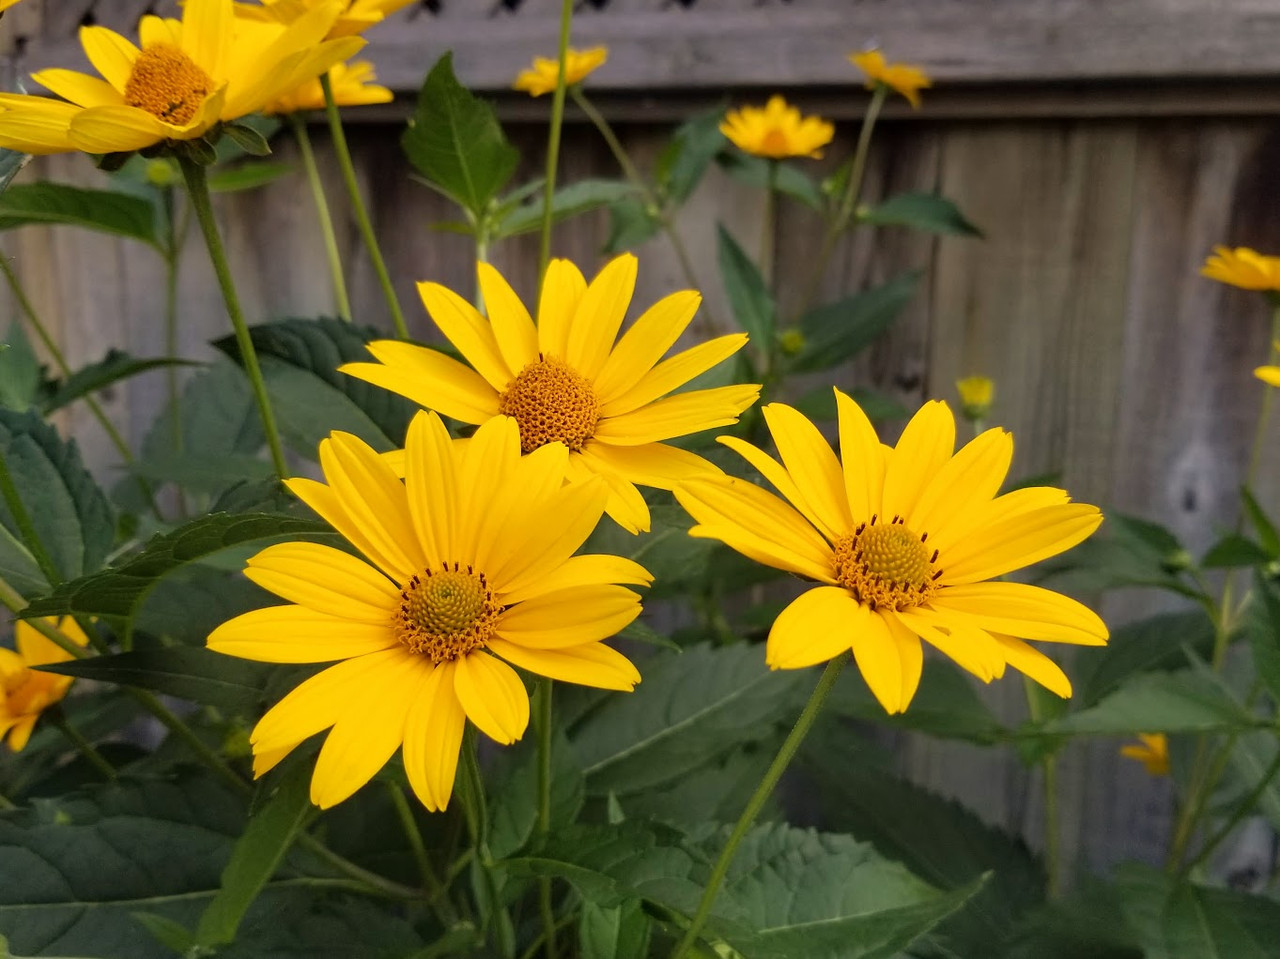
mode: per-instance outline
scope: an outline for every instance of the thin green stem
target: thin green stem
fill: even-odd
[[[1250,450],[1250,456],[1244,482],[1245,487],[1252,488],[1260,462],[1262,450],[1265,443],[1271,410],[1274,387],[1264,384],[1259,414]],[[1276,365],[1278,357],[1276,345],[1280,337],[1280,306],[1276,306],[1272,313],[1268,365]]]
[[[48,711],[48,715],[52,723],[82,755],[89,762],[102,773],[109,782],[118,779],[118,772],[85,737],[79,733],[70,722],[61,707],[56,707]]]
[[[426,902],[446,929],[453,924],[457,918],[447,897],[444,886],[436,874],[429,857],[419,828],[411,807],[399,783],[387,781],[387,790],[417,865],[426,893]]]
[[[1180,871],[1183,876],[1208,859],[1213,852],[1234,830],[1253,809],[1266,791],[1272,780],[1280,770],[1280,750],[1263,773],[1259,781],[1246,797],[1237,804],[1231,815],[1221,828],[1207,839],[1195,856],[1190,859]]]
[[[337,312],[341,319],[351,322],[352,314],[342,264],[332,219],[305,121],[299,112],[293,112],[289,117],[301,155],[320,225],[333,286]]]
[[[179,370],[174,362],[178,355],[178,275],[181,243],[178,234],[178,226],[175,214],[175,199],[173,187],[167,186],[161,189],[162,204],[168,229],[168,242],[164,255],[166,276],[165,281],[165,353],[171,364],[166,368],[166,383],[171,420],[170,429],[174,452],[180,456],[183,449],[183,437],[180,407]]]
[[[421,899],[423,891],[394,881],[364,868],[335,852],[318,839],[307,833],[300,833],[296,842],[338,871],[344,873],[364,886],[388,898],[411,901]]]
[[[183,156],[179,161],[187,186],[189,198],[202,231],[234,331],[242,362],[256,400],[275,471],[281,479],[287,476],[288,471],[278,430],[253,342],[240,303],[212,209],[205,167]]]
[[[321,75],[320,82],[325,98],[327,117],[334,149],[357,223],[373,265],[389,309],[398,336],[402,339],[409,339],[408,329],[365,204],[361,195],[357,178],[328,73]]]
[[[761,231],[759,253],[760,269],[766,288],[771,288],[773,283],[774,249],[776,226],[777,194],[777,180],[779,172],[779,160],[769,158],[764,203],[761,219]]]
[[[538,739],[537,795],[537,832],[544,837],[550,832],[551,822],[553,680],[549,678],[539,681],[536,706],[537,710],[536,727]],[[545,953],[548,959],[555,959],[557,952],[555,915],[554,914],[551,876],[542,876],[538,881],[539,907],[544,931]]]
[[[714,866],[694,916],[684,935],[671,954],[670,959],[681,959],[695,943],[707,919],[739,845],[746,835],[819,714],[822,706],[848,660],[851,654],[847,651],[829,662],[799,717],[740,816]]]
[[[538,274],[540,287],[549,262],[550,252],[553,204],[566,92],[566,63],[574,0],[562,0],[558,44],[558,76],[553,98],[548,142],[544,194],[544,206],[540,237]]]

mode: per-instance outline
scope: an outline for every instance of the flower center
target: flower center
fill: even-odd
[[[599,404],[589,380],[556,358],[543,358],[525,366],[499,398],[499,412],[517,419],[523,452],[528,453],[548,443],[561,442],[573,451],[579,451],[594,433],[599,417]]]
[[[789,144],[786,132],[776,127],[767,130],[762,141],[762,152],[770,154],[785,154],[789,152]]]
[[[835,544],[834,575],[838,581],[871,608],[884,607],[899,610],[923,604],[936,587],[936,582],[942,571],[935,568],[938,553],[925,546],[928,534],[918,535],[906,527],[900,517],[895,516],[889,524],[878,524],[874,515],[870,522],[859,525],[852,535],[840,537]]]
[[[464,572],[455,563],[453,569],[427,570],[420,576],[413,576],[402,592],[402,602],[394,618],[393,627],[399,640],[414,652],[428,655],[435,664],[454,660],[485,644],[492,634],[501,608],[496,601],[484,575],[475,573],[469,566]]]
[[[124,98],[128,105],[141,109],[170,124],[181,125],[190,121],[214,87],[214,82],[203,69],[177,47],[171,44],[162,43],[149,46],[143,50],[134,63],[125,87]]]

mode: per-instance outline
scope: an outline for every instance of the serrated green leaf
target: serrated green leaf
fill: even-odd
[[[650,934],[650,922],[639,901],[632,900],[615,907],[603,908],[591,902],[583,903],[578,925],[579,948],[582,959],[647,959]]]
[[[828,369],[845,361],[871,344],[890,327],[914,294],[921,275],[919,271],[911,271],[897,277],[878,287],[817,308],[804,316],[799,323],[804,342],[801,352],[790,362],[790,369],[801,372]]]
[[[1051,734],[1128,735],[1137,730],[1145,732],[1204,732],[1247,729],[1258,725],[1259,721],[1230,696],[1221,685],[1198,673],[1184,671],[1172,673],[1144,673],[1133,676],[1093,706],[1070,714],[1048,724],[1043,728]]]
[[[717,229],[718,241],[718,261],[722,279],[728,296],[732,312],[739,325],[753,340],[758,350],[768,351],[773,341],[776,319],[776,306],[759,268],[724,227],[720,224]]]
[[[730,176],[753,187],[764,189],[769,185],[769,168],[772,161],[737,151],[724,151],[716,157],[718,165]],[[814,210],[820,210],[823,203],[822,195],[817,183],[801,170],[789,164],[778,162],[774,188],[779,192],[795,199]]]
[[[1078,683],[1074,702],[1077,709],[1090,707],[1112,693],[1131,677],[1141,673],[1174,671],[1185,668],[1187,663],[1184,646],[1206,655],[1213,645],[1214,625],[1204,611],[1199,609],[1184,612],[1159,614],[1149,618],[1125,624],[1112,630],[1107,647],[1093,652],[1084,662],[1085,675]]]
[[[401,140],[404,151],[415,168],[441,188],[478,219],[484,215],[490,203],[511,177],[519,160],[519,152],[509,144],[491,106],[474,96],[459,83],[454,75],[451,53],[446,53],[434,65],[424,81],[413,116]]]
[[[1263,547],[1239,533],[1230,533],[1213,545],[1201,560],[1201,566],[1206,569],[1223,568],[1232,568],[1263,565],[1271,561],[1273,557]]]
[[[21,412],[36,405],[44,382],[44,368],[37,358],[21,325],[14,322],[5,335],[5,343],[8,348],[0,352],[0,406]]]
[[[727,142],[720,129],[724,116],[724,106],[720,106],[690,118],[677,128],[670,143],[663,151],[658,160],[656,178],[663,196],[676,206],[685,202],[697,186],[709,165]]]
[[[241,162],[233,167],[218,169],[210,172],[207,185],[212,193],[236,192],[259,188],[297,171],[291,163],[252,161]]]
[[[636,187],[628,183],[612,180],[588,179],[557,189],[552,199],[552,222],[557,223],[574,216],[614,204],[636,193]],[[534,231],[540,228],[545,204],[542,197],[538,196],[530,202],[515,207],[497,222],[496,237],[510,237]]]
[[[538,750],[533,737],[529,737],[511,749],[504,750],[493,778],[494,784],[490,808],[491,827],[489,837],[490,850],[495,858],[504,859],[520,851],[533,836],[537,819]],[[557,730],[552,740],[551,824],[553,829],[563,828],[575,821],[584,801],[584,783],[582,771],[576,764],[562,731]]]
[[[51,395],[46,398],[41,405],[45,414],[53,412],[89,394],[100,390],[114,383],[146,371],[162,367],[196,365],[191,361],[163,357],[140,359],[118,350],[111,349],[103,359],[73,372],[70,376],[56,385]]]
[[[138,240],[160,249],[157,210],[150,202],[136,195],[105,190],[86,189],[57,183],[41,182],[11,187],[0,196],[0,231],[33,224],[75,226]]]
[[[935,233],[981,237],[983,233],[967,219],[952,201],[937,194],[918,192],[895,195],[875,207],[859,213],[858,220],[866,224],[880,226],[903,226],[918,230]]]
[[[635,248],[656,235],[661,228],[661,221],[648,208],[643,201],[630,196],[610,205],[610,232],[603,251],[610,256]]]

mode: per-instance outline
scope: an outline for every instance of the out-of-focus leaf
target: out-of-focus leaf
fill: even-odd
[[[1086,674],[1077,684],[1075,707],[1081,709],[1094,705],[1117,689],[1131,677],[1141,673],[1177,671],[1188,666],[1184,646],[1206,655],[1213,645],[1214,626],[1205,611],[1197,609],[1178,613],[1166,613],[1123,625],[1112,630],[1107,646],[1081,659]]]
[[[690,197],[711,162],[727,142],[719,128],[724,116],[724,110],[722,106],[690,118],[677,129],[670,144],[664,149],[657,162],[656,177],[662,195],[677,207]]]
[[[1280,586],[1268,578],[1256,574],[1254,581],[1254,591],[1244,622],[1258,679],[1262,681],[1275,700],[1280,704]]]
[[[927,232],[981,237],[981,231],[968,220],[953,202],[940,195],[921,192],[912,192],[893,196],[875,207],[859,212],[858,220],[863,223],[880,226],[903,226]]]
[[[282,162],[249,160],[230,167],[216,169],[209,173],[208,183],[210,191],[216,193],[236,192],[254,189],[267,185],[295,172],[295,167],[291,164]]]
[[[718,263],[732,312],[740,327],[748,333],[758,350],[768,352],[773,341],[776,318],[776,307],[760,269],[722,225],[718,229]]]
[[[901,403],[882,393],[872,390],[854,388],[846,392],[857,402],[869,419],[876,422],[905,419],[909,416],[909,412]],[[815,421],[835,421],[838,415],[834,392],[829,386],[818,386],[806,393],[793,405],[809,419]]]
[[[4,338],[6,349],[0,350],[0,405],[16,411],[22,411],[37,405],[44,379],[44,369],[33,351],[22,327],[16,321],[10,327]]]
[[[1273,557],[1280,557],[1280,533],[1257,501],[1255,497],[1247,487],[1242,487],[1241,491],[1243,503],[1250,521],[1258,535],[1259,541],[1264,549]]]
[[[607,254],[613,255],[636,247],[653,237],[661,228],[661,222],[658,217],[651,213],[642,201],[634,197],[626,197],[610,205],[610,232],[603,251]]]
[[[1099,535],[1093,536],[1068,552],[1039,565],[1037,569],[1037,582],[1051,581],[1055,589],[1071,592],[1094,592],[1105,589],[1130,586],[1163,588],[1189,597],[1198,597],[1198,592],[1180,579],[1180,572],[1193,564],[1193,558],[1173,533],[1159,524],[1106,509],[1106,520]]]
[[[1200,564],[1204,569],[1221,568],[1231,568],[1260,565],[1270,562],[1273,557],[1259,544],[1238,533],[1230,533],[1213,545],[1202,559]]]
[[[1258,725],[1259,721],[1239,703],[1233,700],[1223,687],[1200,673],[1184,671],[1172,673],[1142,673],[1133,676],[1094,705],[1049,723],[1044,727],[1047,732],[1059,734],[1091,734],[1128,735],[1137,730],[1148,732],[1205,732],[1247,729]]]
[[[845,361],[867,347],[888,329],[913,296],[921,274],[917,270],[901,275],[878,287],[817,308],[804,316],[799,325],[803,340],[803,347],[790,363],[791,369],[802,372],[828,369]]]
[[[574,183],[556,190],[552,202],[552,222],[557,223],[574,216],[614,204],[635,194],[637,189],[629,183],[611,180],[589,179]],[[540,228],[545,204],[540,194],[529,202],[515,208],[499,221],[496,236],[508,237],[534,231]]]
[[[138,240],[160,249],[158,230],[155,206],[139,196],[112,191],[79,188],[57,183],[41,182],[10,187],[0,195],[0,230],[35,224],[75,226]]]
[[[764,189],[768,186],[770,160],[736,151],[723,151],[716,157],[718,165],[731,176],[751,186]],[[819,187],[809,176],[794,166],[779,162],[774,187],[779,192],[795,199],[814,210],[821,209],[823,200]]]
[[[70,376],[56,385],[51,395],[42,402],[43,411],[47,414],[53,412],[89,394],[103,389],[119,381],[156,368],[179,365],[196,365],[189,361],[162,357],[141,359],[133,357],[124,352],[111,349],[103,359],[73,372]]]

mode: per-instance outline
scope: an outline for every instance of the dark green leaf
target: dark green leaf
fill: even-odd
[[[1249,640],[1258,679],[1262,681],[1276,702],[1280,704],[1280,586],[1264,576],[1255,576],[1253,596],[1249,605],[1245,619],[1245,630]]]
[[[795,371],[812,371],[828,369],[850,358],[868,346],[887,330],[913,296],[921,274],[917,270],[901,275],[879,287],[815,309],[801,319],[800,329],[804,339],[803,349],[790,365]]]
[[[718,228],[718,263],[733,315],[742,329],[749,334],[759,350],[767,352],[773,341],[776,318],[776,307],[760,270],[726,229],[721,224]]]
[[[1250,521],[1253,526],[1264,549],[1273,557],[1280,557],[1280,533],[1247,487],[1242,487],[1241,491],[1243,503]]]
[[[7,348],[0,351],[0,405],[16,411],[22,411],[36,405],[44,382],[44,368],[36,356],[21,326],[14,322],[3,339]]]
[[[650,934],[650,922],[640,903],[634,899],[617,906],[605,908],[590,902],[583,903],[578,929],[579,947],[582,959],[647,959]]]
[[[250,156],[259,157],[270,155],[272,151],[265,137],[252,127],[242,123],[232,122],[223,125],[222,130],[223,134],[228,137],[243,151]]]
[[[794,166],[779,161],[773,187],[779,192],[795,199],[814,210],[822,209],[823,199],[819,187],[809,176]],[[717,156],[717,164],[734,178],[751,186],[763,189],[768,187],[770,160],[736,151],[724,151]]]
[[[935,233],[974,236],[982,236],[981,230],[968,221],[953,202],[937,194],[913,192],[896,195],[869,210],[860,211],[858,218],[861,223],[880,226],[904,226],[914,229]]]
[[[847,392],[858,404],[871,421],[876,422],[905,419],[909,416],[909,411],[900,403],[887,395],[875,391],[855,388]],[[830,386],[819,386],[810,391],[793,405],[808,418],[815,421],[835,421],[837,417],[837,407],[834,392]]]
[[[637,189],[629,183],[610,180],[587,179],[558,189],[553,196],[552,207],[552,220],[556,223],[574,216],[614,204],[635,194]],[[544,205],[542,196],[538,196],[533,201],[516,207],[498,222],[496,237],[508,237],[534,231],[541,227]]]
[[[1095,705],[1047,724],[1046,729],[1050,733],[1128,735],[1137,729],[1146,732],[1203,732],[1246,729],[1258,725],[1258,720],[1231,697],[1222,685],[1199,673],[1184,671],[1175,673],[1145,673],[1134,675]]]
[[[129,467],[130,473],[152,482],[173,482],[191,492],[216,493],[235,483],[245,481],[251,482],[265,480],[274,475],[273,465],[253,455],[232,453],[219,455],[192,453],[153,457],[137,461]]]
[[[1273,557],[1260,545],[1238,533],[1230,533],[1213,545],[1201,561],[1201,566],[1206,569],[1219,568],[1230,568],[1261,565],[1270,562]]]
[[[642,201],[630,196],[614,203],[610,207],[610,232],[604,248],[605,253],[611,255],[633,249],[654,236],[661,228],[661,220],[652,213]]]
[[[511,177],[519,159],[519,152],[508,143],[491,106],[475,97],[457,82],[453,70],[451,53],[446,53],[429,72],[422,87],[414,114],[401,142],[409,161],[422,173],[450,195],[477,219],[483,217],[491,201]]]
[[[144,912],[135,912],[133,916],[159,943],[181,956],[187,955],[196,944],[193,933],[182,924],[163,916]]]
[[[295,167],[291,164],[279,162],[247,161],[234,166],[212,171],[208,178],[208,185],[211,192],[218,193],[235,192],[253,189],[266,185],[295,172]]]
[[[0,196],[0,230],[32,224],[59,224],[76,226],[139,240],[159,249],[160,241],[157,231],[157,212],[153,205],[139,196],[114,191],[85,189],[57,183],[43,182],[11,187]]]
[[[1143,959],[1143,953],[1126,923],[1113,886],[1086,875],[1071,895],[1047,904],[1034,912],[1017,929],[1006,950],[1000,952],[1001,959]]]
[[[727,142],[719,128],[724,116],[724,110],[721,106],[689,119],[677,129],[671,142],[663,151],[657,165],[656,177],[663,196],[678,206],[692,194],[711,162]]]
[[[1199,596],[1196,591],[1180,581],[1179,573],[1194,564],[1194,559],[1171,532],[1158,524],[1106,509],[1106,520],[1101,531],[1069,552],[1038,566],[1039,582],[1052,579],[1056,589],[1074,592],[1091,592],[1125,586],[1158,587],[1192,597]]]
[[[489,843],[492,854],[499,859],[510,857],[523,848],[534,834],[537,818],[538,751],[533,736],[512,749],[503,751],[493,790],[490,809],[491,827]],[[576,764],[564,734],[558,730],[552,741],[551,766],[552,770],[551,821],[553,829],[563,828],[575,821],[584,799],[584,783],[582,771]]]
[[[53,392],[42,404],[43,410],[47,415],[89,394],[103,389],[111,384],[149,370],[167,366],[182,365],[196,365],[189,361],[161,357],[144,359],[135,358],[123,352],[112,349],[102,360],[77,370],[64,380],[57,384]]]
[[[1203,610],[1197,609],[1185,612],[1160,614],[1112,629],[1108,646],[1082,658],[1086,674],[1077,685],[1076,708],[1088,708],[1112,693],[1131,677],[1141,673],[1174,671],[1187,667],[1184,645],[1205,654],[1212,648],[1215,627]]]

